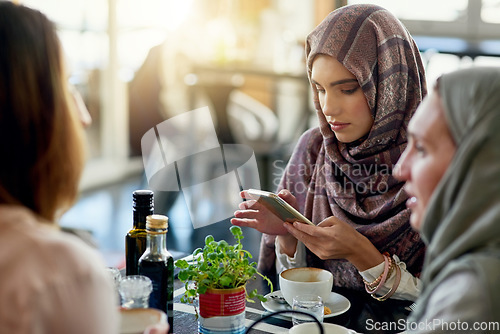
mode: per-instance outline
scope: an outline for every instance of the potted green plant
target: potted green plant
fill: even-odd
[[[229,229],[236,240],[236,244],[230,245],[226,240],[215,241],[213,235],[208,235],[205,239],[205,247],[196,249],[192,255],[194,259],[190,262],[183,260],[175,261],[175,266],[181,269],[178,274],[178,278],[185,283],[185,292],[181,298],[181,302],[191,304],[198,298],[200,313],[195,306],[196,315],[199,321],[199,326],[210,326],[211,323],[223,330],[226,325],[233,329],[244,324],[245,301],[254,302],[254,297],[262,301],[266,301],[265,297],[258,293],[257,289],[246,291],[246,283],[251,280],[257,279],[258,276],[262,277],[272,289],[272,283],[268,278],[257,271],[255,262],[251,262],[252,255],[248,251],[244,250],[241,241],[244,237],[241,228],[237,226],[233,226]],[[219,317],[229,317],[222,319]]]

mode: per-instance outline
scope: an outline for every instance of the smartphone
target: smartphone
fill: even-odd
[[[253,189],[249,189],[245,191],[255,200],[262,204],[274,214],[284,221],[291,222],[297,221],[308,224],[314,226],[316,226],[298,211],[277,195],[271,192],[260,190]]]

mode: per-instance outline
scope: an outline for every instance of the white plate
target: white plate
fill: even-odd
[[[325,315],[324,318],[328,318],[345,313],[349,309],[351,305],[349,300],[345,297],[335,292],[331,292],[329,298],[326,302],[325,305],[331,310],[331,314]],[[279,290],[273,292],[266,295],[267,301],[265,302],[261,302],[262,306],[268,311],[273,312],[284,310],[291,310],[291,307],[286,303],[279,303],[269,296],[272,296],[282,297],[282,292]],[[279,314],[285,317],[291,318],[291,314],[283,313],[285,314]]]

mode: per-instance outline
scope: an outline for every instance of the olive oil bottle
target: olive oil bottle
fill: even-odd
[[[147,237],[146,226],[146,217],[154,213],[153,191],[147,190],[137,190],[133,192],[133,227],[127,234],[125,238],[126,266],[126,275],[138,275],[138,263],[139,259],[146,249],[146,241]]]

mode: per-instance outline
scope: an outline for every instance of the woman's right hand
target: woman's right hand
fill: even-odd
[[[168,334],[170,328],[168,324],[169,323],[165,324],[157,324],[148,326],[144,332],[144,334]]]
[[[239,204],[239,209],[234,214],[235,218],[231,219],[231,223],[234,225],[254,228],[260,232],[272,235],[285,235],[289,233],[284,226],[284,222],[270,211],[263,205],[250,197],[250,196],[245,190],[240,193],[241,197],[247,200]],[[278,196],[280,197],[295,208],[297,208],[297,200],[287,189],[279,191]]]

